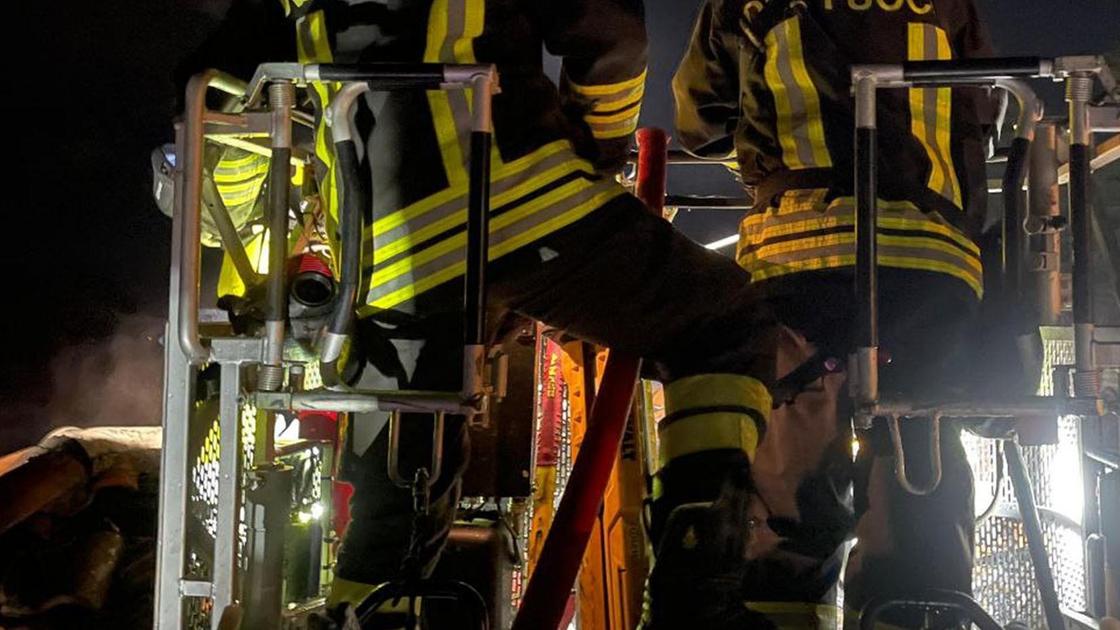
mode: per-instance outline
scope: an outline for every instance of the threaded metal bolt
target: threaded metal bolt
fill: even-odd
[[[293,84],[286,82],[270,83],[268,88],[269,98],[269,105],[273,110],[280,109],[290,109],[295,106],[295,90]]]
[[[1066,100],[1072,102],[1087,102],[1092,98],[1093,82],[1092,77],[1076,75],[1067,78],[1066,83]]]
[[[1074,384],[1074,392],[1076,397],[1098,398],[1100,390],[1100,370],[1076,371],[1073,376]]]
[[[266,391],[271,392],[280,390],[283,384],[284,378],[284,371],[282,366],[276,365],[261,365],[258,370],[258,388],[262,391]]]

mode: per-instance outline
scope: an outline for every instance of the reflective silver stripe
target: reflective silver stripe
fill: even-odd
[[[375,234],[375,248],[384,248],[436,222],[444,219],[455,212],[466,208],[467,197],[466,192],[382,234]],[[544,172],[573,160],[575,156],[569,151],[564,150],[548,156],[536,164],[492,182],[491,189],[491,198],[498,196]],[[365,236],[367,243],[372,235],[368,230]]]
[[[594,137],[600,139],[621,137],[633,132],[636,129],[640,113],[636,108],[631,117],[621,121],[608,123],[597,122],[593,116],[587,116],[583,119],[588,123]]]
[[[799,17],[790,17],[777,25],[765,36],[766,56],[764,67],[764,78],[774,100],[778,139],[781,146],[783,163],[791,169],[820,168],[831,167],[831,161],[824,134],[820,100],[805,63]]]
[[[466,33],[466,0],[448,0],[447,5],[447,30],[440,51],[440,59],[448,64],[456,61],[454,45]]]
[[[600,201],[589,207],[582,207],[601,196],[611,198],[623,193],[622,189],[612,181],[604,180],[591,183],[581,179],[570,182],[557,190],[571,186],[582,189],[577,192],[564,194],[562,198],[547,206],[535,209],[521,216],[526,206],[537,200],[512,208],[493,220],[491,227],[490,258],[494,258],[540,237],[535,233],[544,227],[550,228],[543,233],[549,233],[581,218],[606,201]],[[424,262],[400,275],[372,286],[367,294],[366,303],[373,304],[397,291],[464,263],[466,238],[463,232],[446,240],[455,242],[452,249],[429,261]],[[379,304],[379,308],[391,308],[405,299],[392,304]],[[449,280],[462,274],[460,270],[443,280]],[[516,217],[507,223],[501,220],[507,216]],[[377,282],[376,274],[381,270],[375,267],[373,281]],[[545,225],[556,220],[556,225]],[[418,293],[431,287],[422,287]]]
[[[912,88],[910,92],[911,130],[925,148],[930,164],[929,188],[961,208],[962,202],[960,188],[950,151],[951,118],[952,114],[952,92],[950,88]],[[912,60],[928,60],[951,59],[952,53],[945,32],[933,24],[909,23],[908,57]]]
[[[448,100],[454,121],[462,159],[462,168],[469,173],[471,123],[472,121],[467,90],[452,90],[445,93]]]
[[[801,163],[805,165],[814,165],[813,155],[804,118],[806,114],[805,97],[794,76],[790,60],[788,32],[784,23],[773,30],[777,41],[777,52],[775,60],[779,74],[786,87],[791,109],[790,131],[795,141],[798,157]]]
[[[780,208],[747,217],[742,224],[737,261],[752,274],[752,280],[756,281],[792,273],[853,266],[855,258],[854,215],[851,198],[839,198],[824,208],[824,191],[799,191],[784,197]],[[880,202],[884,207],[879,218],[879,264],[883,266],[944,273],[966,282],[978,295],[983,295],[982,272],[978,247],[936,213],[923,213],[909,202]]]
[[[613,109],[621,107],[620,102],[627,102],[639,98],[644,92],[647,70],[643,69],[642,73],[635,77],[612,84],[600,85],[581,85],[570,80],[567,76],[563,77],[564,86],[572,92],[595,102],[595,109]]]
[[[779,209],[771,208],[763,213],[754,213],[744,218],[740,227],[741,241],[745,243],[755,243],[774,236],[830,227],[839,224],[854,225],[854,198],[842,197],[833,200],[826,206],[824,201],[827,191],[823,190],[808,191],[789,191],[783,196]],[[936,212],[923,212],[910,202],[879,200],[881,226],[890,228],[923,230],[944,236],[979,256],[979,247],[960,231]]]

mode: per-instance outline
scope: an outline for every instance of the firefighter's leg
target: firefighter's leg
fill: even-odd
[[[654,483],[651,536],[655,545],[655,560],[649,579],[648,599],[644,619],[647,628],[679,628],[691,623],[704,628],[741,628],[757,623],[759,615],[743,607],[743,584],[747,570],[747,550],[751,537],[750,503],[753,489],[750,467],[768,416],[769,396],[757,381],[738,375],[703,375],[679,379],[666,386],[667,417],[659,427],[661,468]]]
[[[926,496],[916,496],[903,489],[894,476],[895,459],[884,420],[876,420],[874,428],[861,437],[860,457],[857,462],[856,499],[858,543],[848,562],[845,605],[857,611],[869,598],[911,595],[929,588],[950,589],[970,594],[974,539],[973,477],[960,440],[960,427],[944,421],[940,434],[942,479],[937,490]],[[891,364],[881,369],[882,389],[889,394],[921,398],[961,395],[970,378],[969,344],[974,341],[974,298],[956,293],[958,283],[938,283],[926,278],[911,278],[907,289],[905,276],[887,287],[886,308],[883,316],[883,344],[894,355]],[[929,422],[922,419],[899,420],[906,459],[906,471],[914,486],[920,488],[931,479]],[[922,304],[914,303],[914,286],[920,286],[929,300]],[[892,620],[899,625],[917,625],[918,620],[899,617]]]
[[[843,543],[850,535],[854,525],[848,493],[851,480],[851,425],[837,407],[846,395],[845,373],[831,373],[807,384],[794,400],[775,409],[753,464],[754,493],[751,513],[754,524],[748,555],[750,561],[742,595],[748,605],[787,627],[814,627],[821,614],[837,617],[837,611],[824,604],[839,579]],[[783,326],[778,345],[777,375],[782,376],[792,371],[814,356],[818,349],[797,332]]]
[[[446,540],[459,498],[460,479],[466,464],[468,449],[467,432],[462,418],[448,416],[445,421],[441,471],[430,491],[430,503],[427,515],[415,513],[411,489],[398,487],[389,477],[387,466],[389,443],[388,431],[383,428],[364,453],[347,455],[352,458],[344,472],[355,489],[351,505],[351,522],[345,535],[339,557],[336,583],[331,596],[332,603],[347,602],[356,604],[380,584],[403,575],[406,560],[411,552],[422,576],[430,573]],[[432,331],[416,358],[410,377],[404,385],[413,388],[453,391],[459,387],[461,375],[461,337],[456,317],[450,317],[428,328]],[[420,465],[429,466],[432,443],[432,415],[403,414],[399,456],[401,472],[407,477]],[[357,418],[355,422],[371,421],[371,418]]]
[[[616,350],[647,357],[667,384],[666,401],[671,413],[660,429],[663,467],[656,482],[653,538],[659,554],[651,588],[656,622],[664,627],[680,627],[683,620],[711,628],[733,623],[745,613],[738,595],[747,539],[745,505],[750,485],[749,466],[771,406],[767,385],[774,367],[774,321],[750,285],[748,275],[733,263],[683,237],[661,219],[653,216],[633,197],[623,196],[581,221],[494,264],[495,289],[509,308]],[[682,517],[673,524],[669,515],[678,507],[700,505],[696,510],[677,510]]]
[[[664,475],[660,484],[667,498],[659,501],[659,513],[668,513],[673,502],[711,501],[723,487],[734,502],[748,479],[749,459],[770,406],[766,385],[773,368],[773,320],[749,284],[748,275],[731,261],[709,251],[675,232],[668,223],[650,214],[634,197],[624,195],[583,219],[490,264],[491,302],[616,350],[649,358],[663,380],[676,381],[670,401],[680,421],[665,446],[681,473]],[[408,545],[412,496],[390,484],[383,468],[387,443],[383,436],[365,457],[355,480],[354,518],[340,557],[339,576],[349,581],[375,583],[393,577]],[[433,519],[422,531],[423,547],[433,558],[443,545],[458,489],[458,471],[465,462],[465,436],[460,427],[448,427],[444,472],[433,491]],[[444,369],[454,368],[455,375],[421,383],[418,375],[412,379],[414,387],[457,387],[459,362],[444,359]],[[459,335],[447,331],[444,347],[459,346]],[[462,292],[450,283],[442,288],[455,301]],[[715,583],[701,595],[717,597],[722,584]],[[682,610],[695,610],[695,603],[680,599]]]
[[[885,427],[877,426],[861,442],[857,484],[858,542],[850,556],[845,582],[846,587],[845,604],[856,611],[872,597],[907,596],[932,588],[954,590],[970,594],[974,538],[973,480],[960,438],[959,426],[946,425],[941,432],[942,480],[937,489],[928,496],[914,496],[898,485],[894,471],[895,461]],[[928,421],[920,419],[901,421],[907,473],[917,487],[929,482],[930,470]],[[916,626],[922,619],[903,616],[885,619],[897,625]],[[954,625],[957,620],[945,619],[946,627]]]

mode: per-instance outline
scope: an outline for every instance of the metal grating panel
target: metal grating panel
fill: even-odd
[[[1023,447],[1024,457],[1041,514],[1044,534],[1062,605],[1073,610],[1083,610],[1086,602],[1086,579],[1080,529],[1080,471],[1077,457],[1078,423],[1073,417],[1060,420],[1058,446]],[[974,570],[974,592],[979,602],[1000,622],[1023,621],[1033,626],[1042,623],[1043,614],[1026,543],[1009,479],[1005,476],[994,515],[977,528],[976,564]],[[966,448],[976,476],[977,513],[989,505],[995,487],[995,441],[966,436]]]
[[[1055,367],[1074,365],[1073,330],[1068,327],[1041,327],[1040,331],[1043,343],[1043,364],[1040,385],[1038,395],[1049,396],[1054,394],[1053,379]]]
[[[1017,621],[1025,623],[1030,627],[1043,627],[1045,621],[1038,589],[1035,582],[1026,540],[1021,523],[1017,518],[999,515],[991,517],[977,533],[977,559],[974,571],[974,592],[977,599],[1001,624]],[[1085,605],[1085,579],[1082,548],[1079,531],[1049,520],[1043,520],[1043,530],[1062,605],[1073,610],[1083,610]]]
[[[1080,525],[1082,517],[1082,477],[1080,453],[1079,418],[1059,418],[1058,444],[1023,448],[1024,459],[1041,515],[1043,533],[1062,606],[1074,610],[1084,610],[1086,603],[1086,577]],[[977,528],[974,592],[977,599],[1002,625],[1018,620],[1033,627],[1044,627],[1044,616],[1027,545],[1009,478],[1005,476],[999,483],[999,499],[992,517]],[[975,476],[977,513],[987,508],[997,490],[996,441],[965,434],[964,443]],[[1045,353],[1040,395],[1053,395],[1052,375],[1054,367],[1073,364],[1072,330],[1066,328],[1042,328]]]
[[[326,506],[322,505],[323,493],[323,486],[322,482],[324,458],[323,448],[319,446],[313,446],[280,458],[283,462],[293,468],[292,503],[293,517],[297,520],[306,521],[310,518],[319,518]]]
[[[219,421],[216,417],[211,420],[209,429],[191,469],[191,485],[190,501],[192,514],[203,524],[205,530],[211,537],[215,536],[217,520],[217,502],[220,443],[220,432]],[[256,408],[250,405],[242,405],[240,423],[244,470],[248,470],[251,464],[255,439]],[[243,543],[245,531],[241,531],[241,537]]]

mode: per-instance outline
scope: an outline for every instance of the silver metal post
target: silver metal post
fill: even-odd
[[[1058,173],[1059,167],[1057,122],[1044,122],[1037,127],[1035,140],[1032,144],[1029,166],[1028,190],[1029,208],[1027,232],[1034,235],[1030,267],[1035,277],[1035,298],[1039,308],[1040,324],[1051,326],[1059,324],[1062,310],[1061,285],[1061,236],[1058,222],[1062,214],[1059,194]]]
[[[155,596],[154,627],[158,630],[181,630],[184,622],[180,586],[186,563],[185,527],[188,508],[189,460],[188,435],[194,400],[195,371],[171,332],[176,325],[177,311],[172,307],[164,337],[165,353],[163,385],[163,418]],[[177,277],[172,274],[172,300],[175,296]]]
[[[246,554],[249,558],[245,589],[245,628],[263,629],[282,628],[281,619],[283,607],[283,562],[285,531],[290,516],[293,475],[292,467],[270,465],[252,471],[252,485],[246,494],[247,543]]]
[[[1072,73],[1066,80],[1066,99],[1069,104],[1070,132],[1070,223],[1073,247],[1073,298],[1075,366],[1074,387],[1076,396],[1093,397],[1099,396],[1099,375],[1093,355],[1093,342],[1094,318],[1091,263],[1091,230],[1090,165],[1091,129],[1089,122],[1088,103],[1092,95],[1093,79],[1091,73]]]
[[[178,284],[178,291],[171,296],[173,308],[177,302],[178,317],[173,331],[186,356],[193,364],[201,364],[209,360],[209,351],[200,341],[198,326],[200,268],[202,149],[204,141],[205,96],[210,82],[219,75],[216,71],[208,70],[191,78],[187,85],[186,108],[183,124],[183,141],[180,146],[181,168],[177,183],[173,231],[178,237],[173,249],[171,265],[173,282]]]
[[[287,317],[286,272],[288,241],[288,223],[290,180],[290,159],[292,143],[291,111],[295,104],[294,86],[288,82],[277,82],[269,86],[269,102],[271,113],[271,147],[273,156],[269,166],[268,216],[269,230],[269,264],[267,280],[267,310],[264,360],[258,372],[258,388],[267,391],[277,391],[283,384],[284,377],[283,362],[284,337]]]
[[[180,584],[184,576],[186,558],[185,539],[189,476],[189,433],[195,395],[196,373],[190,351],[201,348],[201,344],[184,343],[184,309],[180,308],[184,293],[184,264],[189,265],[190,249],[184,246],[188,241],[183,234],[188,223],[183,202],[186,165],[180,160],[175,167],[176,193],[172,229],[168,324],[164,335],[164,351],[162,436],[156,583],[154,625],[158,630],[180,630],[184,623]],[[184,155],[189,139],[186,123],[175,126],[177,155]],[[205,90],[204,83],[191,85],[188,90]],[[197,341],[197,325],[193,338],[187,330],[187,340]]]
[[[211,618],[212,630],[218,630],[222,612],[229,606],[238,603],[240,591],[238,568],[239,522],[240,518],[243,459],[240,425],[240,406],[241,366],[236,363],[225,363],[221,365],[220,397],[220,420],[218,497],[213,572],[213,595],[214,611]]]

